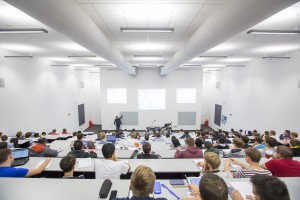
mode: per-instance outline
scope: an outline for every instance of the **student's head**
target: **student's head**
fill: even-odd
[[[56,129],[53,129],[52,132],[56,132]]]
[[[8,146],[7,142],[0,142],[0,149],[4,149],[9,147]]]
[[[17,139],[18,138],[22,137],[23,133],[20,131],[19,130],[16,134]]]
[[[249,138],[246,136],[242,136],[241,139],[243,140],[244,144],[248,144],[249,142]]]
[[[267,136],[269,136],[270,132],[269,134],[269,131],[264,131],[264,135]]]
[[[255,137],[255,142],[258,144],[262,144],[263,142],[263,141],[262,137]]]
[[[159,132],[157,132],[156,135],[156,137],[159,137],[157,138],[161,137],[161,133]]]
[[[260,200],[290,200],[289,193],[286,184],[282,181],[276,177],[272,176],[260,175],[255,175],[250,178],[250,180],[253,185],[253,194],[255,195],[255,199]]]
[[[233,141],[234,146],[237,148],[242,148],[244,144],[243,140],[239,138],[234,138]]]
[[[293,131],[290,135],[291,139],[295,139],[298,138],[298,133],[294,132]]]
[[[273,147],[277,146],[278,143],[276,139],[272,137],[266,137],[265,142],[267,147],[271,148],[275,148]]]
[[[221,144],[225,144],[226,142],[226,141],[225,137],[219,137],[218,141],[220,145]]]
[[[151,151],[151,144],[148,142],[146,142],[144,143],[142,149],[143,147],[143,151],[145,154],[149,154]]]
[[[26,132],[25,134],[25,138],[30,138],[32,135],[32,133],[30,132]]]
[[[149,141],[149,134],[146,134],[144,138],[145,138],[146,141]]]
[[[80,140],[85,136],[81,133],[77,133],[77,139]]]
[[[290,146],[293,147],[300,146],[300,141],[297,139],[291,139],[290,142]]]
[[[202,131],[201,134],[202,137],[205,137],[206,136],[206,132],[204,131]]]
[[[100,132],[97,134],[98,138],[98,139],[103,140],[104,140],[106,136],[104,132]]]
[[[131,176],[130,187],[133,193],[133,197],[134,196],[142,198],[147,197],[152,193],[154,189],[154,185],[156,177],[153,171],[150,167],[142,165],[139,165],[132,174]]]
[[[210,171],[218,169],[221,163],[221,161],[219,157],[216,153],[211,152],[207,152],[206,154],[205,152],[204,159],[205,163],[206,171],[210,172]]]
[[[213,147],[212,143],[208,141],[205,141],[204,145],[206,149],[209,149]]]
[[[130,136],[132,139],[136,139],[137,137],[137,133],[136,132],[132,132],[131,134],[130,132]]]
[[[171,141],[173,145],[175,148],[179,146],[181,146],[181,145],[178,139],[173,135],[171,138]]]
[[[66,155],[68,156],[63,157],[60,162],[60,167],[63,171],[63,172],[67,173],[65,172],[69,172],[75,169],[76,159],[75,157],[71,155]]]
[[[77,132],[73,132],[72,134],[73,136],[77,136]]]
[[[286,146],[282,145],[281,145],[277,147],[276,152],[276,157],[279,159],[292,159],[293,155],[293,153],[292,149]]]
[[[95,149],[95,145],[93,141],[92,142],[91,140],[87,142],[87,148],[90,149]]]
[[[39,133],[34,133],[34,138],[38,138],[39,137]]]
[[[63,128],[63,132],[66,132],[67,131],[66,128]]]
[[[46,145],[47,143],[47,139],[45,138],[39,138],[37,142],[39,144],[41,144]]]
[[[8,136],[6,135],[2,135],[1,137],[1,141],[6,142],[8,140]]]
[[[285,130],[284,132],[284,136],[290,136],[291,131],[289,130]]]
[[[252,162],[251,161],[256,163],[260,163],[259,162],[261,159],[261,152],[257,149],[253,147],[247,147],[249,148],[245,149],[245,158],[248,163]]]
[[[108,159],[113,158],[115,152],[115,148],[114,144],[110,143],[106,143],[108,144],[104,144],[102,147],[102,153],[105,159]]]
[[[74,143],[74,150],[82,150],[83,146],[83,142],[80,140],[76,140]]]
[[[200,181],[199,189],[201,197],[202,200],[227,200],[228,198],[228,190],[227,186],[225,182],[222,178],[215,174],[211,173],[205,173],[207,174],[203,175]]]
[[[185,139],[185,144],[186,142],[187,147],[194,147],[195,146],[194,139],[190,137]]]
[[[234,137],[237,138],[241,138],[241,136],[242,136],[240,132],[234,132]]]
[[[269,135],[271,136],[275,136],[276,134],[277,133],[273,130],[270,130]]]
[[[189,135],[189,132],[188,131],[184,131],[185,136],[186,135]]]
[[[12,163],[14,159],[13,158],[11,150],[7,148],[3,148],[5,149],[0,149],[0,165],[3,165],[1,164],[5,163],[9,158],[11,161],[10,165]]]
[[[46,136],[46,132],[42,132],[41,134],[42,136]]]
[[[201,148],[202,148],[203,142],[204,141],[200,138],[196,138],[195,141],[195,143],[196,147]]]

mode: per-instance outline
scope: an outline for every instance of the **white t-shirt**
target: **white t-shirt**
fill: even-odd
[[[96,179],[120,179],[120,175],[122,174],[126,174],[128,172],[129,168],[129,167],[125,162],[121,161],[116,161],[104,159],[102,160],[97,160],[95,163],[95,167]]]

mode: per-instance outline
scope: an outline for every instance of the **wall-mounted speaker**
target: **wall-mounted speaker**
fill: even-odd
[[[3,78],[0,78],[0,88],[5,88],[5,83]]]
[[[300,80],[298,80],[298,88],[300,88]]]
[[[220,88],[221,84],[221,82],[216,82],[216,88]]]
[[[84,88],[84,81],[79,81],[79,88]]]

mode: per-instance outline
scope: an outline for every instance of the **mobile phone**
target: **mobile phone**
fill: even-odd
[[[109,200],[111,200],[117,197],[117,190],[112,190],[110,195]]]
[[[232,198],[232,193],[234,190],[234,188],[232,187],[228,187],[228,193],[231,198]]]
[[[161,186],[160,182],[155,182],[154,187],[154,194],[161,194]]]

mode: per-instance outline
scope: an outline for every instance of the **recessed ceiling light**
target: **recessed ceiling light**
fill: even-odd
[[[45,29],[41,28],[6,28],[4,29],[0,29],[0,34],[23,34],[40,33],[47,33],[49,32]]]
[[[6,58],[33,58],[33,56],[3,56]]]
[[[136,27],[122,27],[120,28],[121,32],[128,33],[147,33],[151,32],[152,33],[170,33],[174,31],[174,29],[172,26],[171,28],[169,27],[162,28],[152,27],[146,28],[146,27],[144,28],[140,27],[142,28]]]
[[[245,67],[245,65],[226,65],[226,67]]]
[[[50,65],[53,66],[71,66],[67,64],[52,64],[54,65]]]
[[[186,67],[191,66],[203,66],[200,64],[183,64],[182,66]]]
[[[208,55],[207,56],[203,55],[205,56],[198,56],[201,58],[227,58],[227,56],[219,55],[210,55],[212,56]]]
[[[137,54],[133,56],[136,57],[162,57],[162,55],[145,55],[141,54]]]
[[[93,66],[99,66],[102,67],[100,66],[104,67],[114,66],[116,66],[112,64],[97,64]]]
[[[251,34],[268,35],[295,35],[300,34],[300,30],[268,30],[256,29],[252,29],[248,31],[247,30],[247,34]]]
[[[96,57],[95,55],[68,55],[69,58],[83,58]]]
[[[262,59],[290,59],[290,57],[288,56],[266,56],[262,57]]]
[[[225,65],[223,64],[207,64],[202,66],[209,67],[225,67]]]

